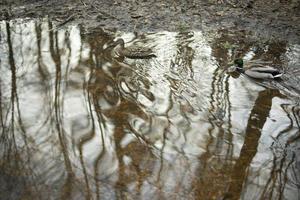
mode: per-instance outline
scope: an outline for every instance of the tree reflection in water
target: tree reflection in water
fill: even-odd
[[[6,199],[16,199],[21,196],[32,199],[62,198],[67,199],[168,199],[172,198],[195,199],[283,199],[297,199],[299,184],[299,106],[294,98],[288,97],[275,84],[274,89],[269,89],[269,83],[258,83],[243,76],[234,78],[227,74],[224,67],[232,58],[232,54],[251,56],[255,58],[261,57],[282,65],[282,57],[299,61],[299,45],[280,43],[265,44],[268,48],[256,46],[241,35],[238,40],[226,33],[210,44],[200,31],[175,33],[167,32],[136,36],[127,32],[121,35],[129,44],[150,45],[158,55],[156,59],[144,60],[116,60],[111,57],[111,49],[105,47],[115,39],[99,30],[83,35],[80,27],[74,26],[64,29],[57,30],[51,21],[41,21],[21,21],[1,22],[0,69],[1,130],[0,195]],[[238,51],[221,44],[228,41],[240,47]],[[298,81],[294,76],[292,81]]]

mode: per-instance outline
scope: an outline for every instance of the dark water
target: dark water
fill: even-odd
[[[199,31],[181,33],[161,32],[136,36],[132,33],[118,33],[113,37],[103,34],[100,30],[89,34],[83,34],[83,27],[71,26],[65,29],[56,29],[52,22],[45,21],[27,21],[1,22],[0,27],[0,95],[1,99],[0,166],[0,199],[272,199],[283,199],[296,200],[300,198],[300,148],[299,131],[300,109],[297,91],[300,81],[300,45],[273,41],[257,45],[240,36],[221,34],[209,37]],[[286,73],[281,82],[257,82],[244,76],[230,76],[224,68],[232,58],[234,53],[250,59],[260,57],[282,66]],[[110,52],[105,48],[116,37],[122,37],[129,44],[151,46],[158,57],[146,60],[132,60],[117,61],[111,58]]]

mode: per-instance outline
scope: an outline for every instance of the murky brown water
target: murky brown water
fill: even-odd
[[[105,46],[114,39],[99,31],[85,36],[79,26],[56,30],[51,22],[45,21],[28,21],[0,22],[0,82],[1,112],[0,155],[0,199],[248,199],[283,199],[296,200],[300,198],[300,156],[299,131],[300,109],[297,91],[300,84],[300,45],[278,42],[270,42],[258,45],[239,36],[221,35],[209,38],[199,31],[182,33],[162,32],[136,36],[132,33],[116,33],[115,37],[123,37],[127,45],[136,44],[152,47],[158,57],[146,60],[125,59],[119,62],[111,58]],[[244,76],[230,76],[224,69],[233,54],[239,54],[249,58],[262,57],[283,66],[286,74],[282,82],[256,82]],[[226,41],[238,45],[239,53],[234,52]]]

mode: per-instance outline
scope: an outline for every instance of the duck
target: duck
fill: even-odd
[[[121,59],[125,57],[132,59],[149,59],[157,56],[153,53],[152,49],[145,47],[141,47],[133,46],[125,48],[125,43],[123,39],[121,38],[119,38],[109,46],[105,49],[108,50],[108,48],[111,52],[111,56],[114,58],[121,58]]]
[[[259,79],[280,79],[283,74],[281,71],[273,67],[267,65],[263,65],[266,63],[260,61],[256,62],[251,61],[248,63],[244,65],[244,63],[243,59],[239,58],[237,59],[235,59],[233,63],[229,69],[229,72],[238,71],[236,72],[242,73],[252,78]]]

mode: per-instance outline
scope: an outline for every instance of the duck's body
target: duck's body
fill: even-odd
[[[124,40],[122,39],[118,39],[117,41],[112,44],[109,48],[112,48],[111,54],[112,52],[112,57],[125,57],[135,59],[148,59],[156,56],[150,48],[142,47],[129,47],[125,48]]]
[[[283,73],[279,70],[273,67],[264,65],[260,63],[249,63],[244,66],[243,60],[241,59],[236,59],[234,62],[235,66],[235,70],[241,73],[243,73],[250,77],[258,79],[279,79],[282,75]]]

